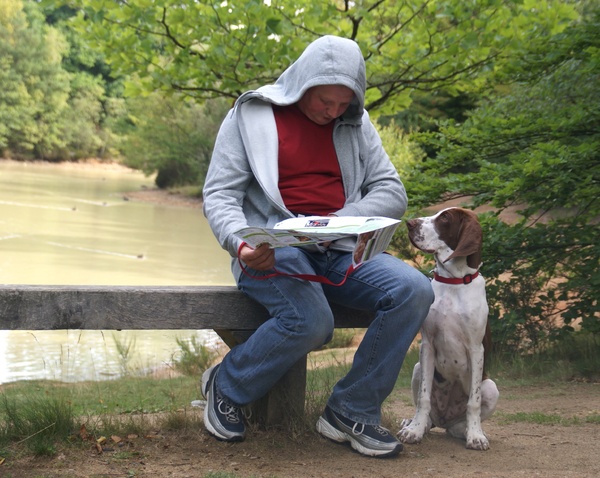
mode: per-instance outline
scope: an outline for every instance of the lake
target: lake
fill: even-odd
[[[25,163],[0,160],[0,282],[4,284],[105,285],[233,285],[228,254],[220,248],[199,208],[146,203],[129,199],[127,192],[154,187],[153,180],[138,172],[108,165]],[[179,349],[177,339],[188,340],[194,337],[210,346],[219,342],[215,333],[208,331],[114,331],[71,330],[67,331],[0,331],[0,384],[17,380],[48,379],[66,381],[100,380],[119,376],[124,371],[122,358],[117,351],[117,344],[131,344],[133,352],[127,365],[129,372],[140,372],[162,367],[171,362]]]

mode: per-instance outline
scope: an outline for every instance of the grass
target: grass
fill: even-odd
[[[116,380],[67,384],[51,381],[21,381],[2,386],[0,394],[0,458],[25,447],[36,456],[53,455],[56,451],[56,443],[67,440],[85,431],[86,436],[113,435],[135,433],[142,434],[152,428],[183,430],[192,426],[201,427],[198,414],[191,411],[191,401],[200,397],[198,377],[208,366],[215,356],[214,352],[196,342],[193,337],[191,341],[177,340],[181,351],[179,360],[172,366],[181,373],[167,379],[133,376],[129,373],[129,361],[135,346],[135,341],[120,342],[117,337],[113,337],[122,367],[122,377]]]
[[[4,438],[3,442],[11,442],[17,444],[25,444],[36,456],[53,456],[56,450],[54,443],[61,438],[70,434],[74,427],[74,418],[70,403],[60,399],[38,396],[34,397],[14,396],[9,396],[5,394],[0,397],[0,406],[3,412],[3,420],[0,429],[0,434]]]
[[[526,423],[544,425],[576,426],[584,424],[596,424],[600,423],[600,414],[596,413],[583,417],[579,417],[575,416],[571,417],[566,417],[555,414],[549,414],[535,411],[537,412],[520,412],[509,414],[498,412],[498,418],[500,424],[521,423]]]
[[[41,400],[49,398],[70,403],[75,416],[86,415],[95,416],[104,414],[108,412],[118,414],[153,413],[179,409],[190,404],[191,400],[198,398],[199,388],[198,377],[178,376],[166,379],[157,379],[150,377],[125,377],[114,380],[98,382],[85,382],[65,384],[60,382],[48,381],[24,381],[7,384],[2,386],[2,395],[6,397],[27,397],[31,400]]]
[[[595,337],[590,334],[575,334],[559,342],[549,344],[544,351],[536,354],[501,354],[493,355],[487,366],[491,376],[501,379],[507,384],[519,385],[525,383],[532,384],[545,382],[586,381],[600,381],[600,345]]]

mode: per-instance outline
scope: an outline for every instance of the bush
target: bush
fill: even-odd
[[[186,376],[192,376],[199,377],[205,370],[209,368],[212,362],[217,356],[216,350],[199,343],[196,337],[192,336],[189,340],[177,339],[177,343],[180,348],[180,356],[175,362],[175,369],[179,372]]]
[[[129,113],[126,123],[115,125],[115,129],[123,138],[119,149],[123,155],[127,166],[143,171],[147,175],[157,174],[155,182],[159,189],[192,184],[202,184],[207,170],[217,132],[227,108],[223,101],[208,102],[202,105],[194,104],[177,95],[165,97],[157,93],[147,97],[130,99],[126,102]]]

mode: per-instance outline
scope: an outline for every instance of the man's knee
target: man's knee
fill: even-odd
[[[415,279],[414,286],[421,301],[428,309],[434,301],[434,294],[430,279],[420,272],[419,275],[418,280]]]
[[[319,347],[330,341],[333,335],[334,325],[334,319],[333,314],[328,304],[324,306],[320,307],[313,306],[304,308],[303,311],[296,314],[285,321],[287,327],[293,333],[304,338],[311,349]]]
[[[413,269],[409,273],[405,275],[402,281],[399,281],[398,295],[407,299],[412,303],[428,310],[434,300],[434,293],[432,288],[430,279],[418,270]]]

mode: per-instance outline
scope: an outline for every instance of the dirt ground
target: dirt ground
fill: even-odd
[[[290,431],[263,431],[251,429],[245,442],[233,444],[219,442],[206,433],[199,422],[197,429],[180,432],[157,431],[145,437],[131,437],[123,441],[122,447],[109,442],[101,454],[94,446],[70,446],[63,449],[53,458],[9,458],[0,468],[0,478],[97,478],[114,477],[199,478],[211,471],[232,473],[241,478],[302,478],[306,477],[335,478],[422,476],[463,477],[474,476],[497,477],[600,477],[600,424],[597,420],[600,410],[600,383],[558,383],[544,386],[505,387],[499,386],[501,395],[496,414],[483,425],[491,443],[489,451],[473,451],[465,449],[463,441],[452,438],[439,429],[432,430],[419,445],[406,445],[399,457],[384,459],[362,457],[348,446],[331,442],[310,431],[292,438]],[[412,416],[413,408],[409,403],[410,390],[402,389],[394,391],[387,409],[388,415],[397,424],[403,418]],[[534,424],[510,419],[518,413],[560,417],[567,420],[565,424]],[[595,421],[585,419],[595,416]]]

